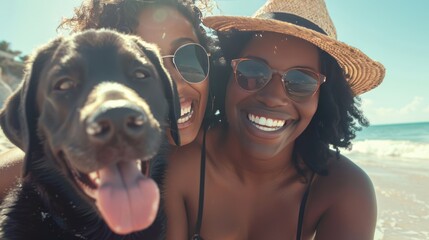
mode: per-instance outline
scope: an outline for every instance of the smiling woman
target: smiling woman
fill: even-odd
[[[384,78],[384,67],[356,49],[337,40],[335,30],[323,0],[270,0],[251,17],[234,17],[220,16],[204,18],[204,23],[217,31],[228,66],[227,77],[217,79],[214,91],[221,120],[208,131],[204,142],[191,144],[176,156],[180,161],[173,161],[167,170],[166,189],[166,212],[169,220],[167,231],[167,239],[298,239],[372,239],[376,220],[376,204],[373,186],[367,175],[356,165],[339,153],[339,147],[348,147],[360,125],[364,126],[368,124],[358,107],[358,100],[355,96],[376,87]],[[206,147],[206,154],[199,158],[197,154],[201,147]],[[201,178],[192,173],[200,170],[201,161]]]
[[[196,32],[189,21],[182,14],[172,7],[150,7],[141,12],[138,21],[145,24],[139,24],[135,33],[147,41],[157,43],[163,56],[165,66],[176,83],[180,99],[181,110],[178,125],[182,144],[187,144],[194,140],[199,130],[204,116],[208,92],[208,83],[207,79],[209,67],[208,55],[204,48],[200,45]],[[191,70],[197,74],[190,74]]]
[[[290,36],[267,32],[259,35],[246,44],[240,56],[247,60],[237,59],[242,61],[235,66],[233,78],[229,82],[225,103],[226,109],[226,114],[231,130],[235,131],[239,141],[241,146],[246,149],[246,154],[260,159],[285,158],[280,154],[287,146],[292,147],[292,143],[304,130],[309,124],[317,108],[319,94],[317,87],[323,78],[316,77],[320,71],[319,52],[315,46],[303,40]],[[243,65],[247,62],[254,62],[253,70],[258,71],[257,82],[264,82],[260,87],[256,86],[250,89],[247,83],[244,88],[242,83],[250,78]],[[287,81],[291,79],[301,85],[308,85],[307,81],[315,82],[313,89],[308,92],[298,88],[294,90]],[[271,66],[276,69],[286,70],[285,74],[260,74],[271,70]],[[294,71],[301,73],[294,77]],[[275,128],[273,122],[277,122]]]

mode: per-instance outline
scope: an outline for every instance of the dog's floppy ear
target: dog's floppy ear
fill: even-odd
[[[40,75],[47,61],[50,60],[58,46],[62,42],[63,38],[58,38],[39,48],[31,57],[27,63],[25,73],[22,81],[20,85],[8,99],[0,112],[0,124],[5,134],[9,139],[13,143],[20,148],[26,153],[24,167],[24,177],[28,171],[29,162],[40,154],[41,144],[37,134],[37,125],[38,113],[36,105],[36,93]]]
[[[164,90],[165,95],[168,101],[169,106],[169,110],[170,132],[172,137],[176,145],[180,147],[180,137],[178,129],[177,120],[180,116],[180,103],[176,86],[175,82],[171,78],[161,61],[160,62],[161,57],[157,48],[153,45],[145,42],[135,37],[134,40],[140,48],[155,66],[157,71],[160,76]]]

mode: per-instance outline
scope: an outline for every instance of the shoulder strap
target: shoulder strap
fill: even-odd
[[[298,221],[297,232],[296,236],[296,240],[301,240],[302,230],[302,228],[304,216],[306,204],[310,190],[313,180],[314,182],[315,177],[315,173],[312,173],[311,177],[306,190],[301,201],[300,205]]]
[[[202,240],[200,234],[202,223],[203,216],[204,202],[204,195],[205,179],[205,175],[206,153],[206,134],[209,127],[205,125],[203,133],[203,140],[201,153],[200,174],[199,198],[199,201],[197,220],[195,228],[195,232],[192,238],[192,240]]]

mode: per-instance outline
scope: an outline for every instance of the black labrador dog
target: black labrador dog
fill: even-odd
[[[164,130],[169,128],[174,140],[179,143],[176,119],[178,106],[177,91],[162,64],[157,48],[135,37],[106,30],[91,30],[71,36],[55,39],[38,50],[30,62],[22,84],[10,98],[0,114],[0,124],[8,138],[25,152],[23,182],[9,194],[1,207],[0,218],[0,239],[154,239],[145,235],[145,231],[155,219],[160,201],[160,194],[156,183],[148,177],[148,162],[167,145]]]

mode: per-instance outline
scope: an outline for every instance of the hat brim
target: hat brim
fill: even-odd
[[[378,86],[382,81],[385,75],[385,69],[382,64],[370,58],[358,49],[350,46],[333,38],[313,30],[290,23],[271,19],[263,19],[251,17],[223,16],[211,16],[203,19],[204,25],[219,32],[224,32],[232,30],[245,31],[265,31],[279,33],[294,36],[310,42],[329,54],[336,59],[339,64],[343,69],[347,80],[354,94],[357,95],[364,93]]]

